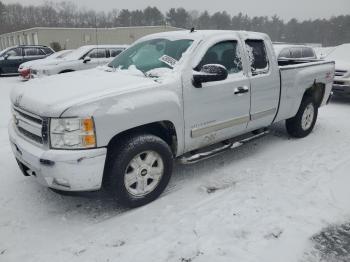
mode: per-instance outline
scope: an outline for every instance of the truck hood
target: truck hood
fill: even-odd
[[[138,89],[151,87],[160,84],[149,78],[147,78],[143,75],[128,71],[111,72],[101,69],[87,70],[40,78],[26,82],[12,90],[11,95],[11,101],[14,105],[37,115],[47,117],[58,117],[67,109],[75,105],[96,101],[105,97],[112,96],[133,91]]]

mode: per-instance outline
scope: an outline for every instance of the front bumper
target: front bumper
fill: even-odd
[[[39,183],[45,186],[56,189],[66,191],[93,191],[101,188],[107,149],[105,148],[82,150],[55,150],[45,149],[28,141],[18,134],[11,121],[8,128],[11,145],[14,154],[16,158],[25,168],[28,174],[36,178]]]

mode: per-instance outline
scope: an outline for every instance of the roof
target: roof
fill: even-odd
[[[179,31],[173,31],[163,32],[151,34],[142,38],[144,40],[157,37],[162,38],[184,39],[200,40],[201,39],[210,37],[214,37],[219,35],[228,34],[238,34],[245,35],[246,38],[252,38],[256,37],[259,38],[263,38],[267,37],[267,35],[263,33],[255,32],[244,31],[224,30],[196,30],[192,32],[193,31],[187,30],[183,30]]]

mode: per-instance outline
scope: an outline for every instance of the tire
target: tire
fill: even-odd
[[[294,117],[287,120],[286,121],[286,129],[290,136],[297,138],[301,138],[305,137],[311,133],[313,129],[317,119],[318,113],[318,107],[317,107],[313,98],[309,96],[305,96],[302,101],[299,109],[297,113]]]
[[[104,179],[104,188],[111,193],[120,205],[130,208],[141,206],[149,203],[159,197],[168,184],[172,173],[173,163],[173,155],[167,143],[159,137],[148,134],[132,135],[127,137],[120,142],[114,144],[108,157],[106,164],[106,171]]]

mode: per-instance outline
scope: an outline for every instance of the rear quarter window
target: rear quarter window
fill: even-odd
[[[269,61],[267,55],[265,44],[263,40],[246,40],[245,43],[246,43],[246,47],[248,54],[249,62],[251,67],[251,71],[254,75],[267,73],[269,70]]]

